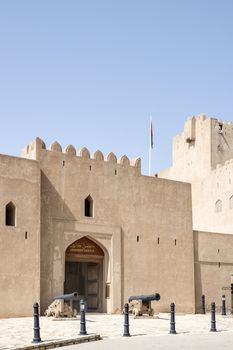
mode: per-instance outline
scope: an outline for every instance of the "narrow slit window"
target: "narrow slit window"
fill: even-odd
[[[5,225],[8,226],[15,226],[16,224],[16,208],[13,202],[9,202],[6,206],[5,211]]]
[[[158,236],[157,241],[158,246],[160,243],[160,238]]]
[[[232,209],[233,209],[233,195],[232,195],[229,200],[229,208]]]
[[[137,242],[139,242],[139,235],[137,235]]]
[[[176,238],[174,242],[175,244],[176,247],[177,242]]]
[[[215,212],[217,213],[222,212],[222,201],[221,200],[217,200],[215,204]]]
[[[89,195],[85,200],[85,216],[88,217],[93,217],[93,200],[91,196]]]

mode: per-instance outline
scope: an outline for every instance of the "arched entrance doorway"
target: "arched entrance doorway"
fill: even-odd
[[[83,237],[70,245],[66,250],[65,263],[65,276],[64,293],[67,294],[77,291],[87,302],[87,311],[92,312],[103,312],[103,268],[104,252],[101,247],[87,237]],[[78,304],[74,306],[78,308]]]

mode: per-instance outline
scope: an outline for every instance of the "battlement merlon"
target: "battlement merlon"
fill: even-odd
[[[53,152],[57,154],[61,154],[65,157],[77,157],[80,159],[93,161],[100,162],[110,163],[125,167],[132,167],[138,170],[138,173],[141,174],[141,158],[134,158],[130,160],[126,155],[124,155],[117,159],[116,155],[112,152],[108,153],[105,157],[100,150],[95,151],[91,156],[89,150],[85,147],[77,151],[73,145],[68,145],[63,151],[60,144],[56,141],[52,143],[48,150],[44,141],[38,137],[35,140],[24,148],[21,153],[21,157],[29,159],[40,160],[43,155],[43,152],[48,152],[52,153]]]

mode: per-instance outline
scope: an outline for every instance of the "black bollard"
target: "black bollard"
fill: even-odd
[[[170,312],[170,334],[176,334],[175,323],[175,304],[173,303],[171,303],[170,310],[171,314]]]
[[[233,283],[231,283],[231,313],[233,316]]]
[[[225,295],[222,295],[222,316],[226,316],[226,300]]]
[[[85,311],[85,304],[84,300],[80,300],[80,333],[78,334],[82,335],[86,335],[87,334],[86,329]]]
[[[206,314],[205,305],[205,295],[202,295],[201,302],[201,314]]]
[[[217,330],[216,331],[216,326],[215,311],[215,302],[212,302],[211,305],[211,327],[210,331],[212,332],[216,332]]]
[[[130,337],[129,328],[129,305],[127,302],[124,307],[124,332],[123,336],[126,337]]]
[[[40,304],[36,303],[33,305],[34,311],[34,334],[33,343],[37,343],[41,342],[40,334],[39,319],[39,305]]]

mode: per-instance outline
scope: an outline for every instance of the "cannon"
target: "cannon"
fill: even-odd
[[[53,299],[56,300],[63,300],[67,301],[76,300],[80,300],[80,296],[79,296],[78,292],[74,292],[74,293],[59,295],[61,296],[57,296]]]
[[[65,294],[54,297],[54,301],[50,304],[48,308],[45,312],[45,316],[52,316],[56,318],[65,317],[76,317],[77,313],[77,309],[73,307],[73,301],[79,301],[82,297],[77,293],[79,292],[75,292],[70,294]]]
[[[147,295],[130,296],[128,299],[129,303],[129,312],[135,316],[141,316],[145,314],[152,316],[154,315],[154,310],[151,306],[151,301],[159,301],[160,299],[160,294],[156,293],[155,294]]]

